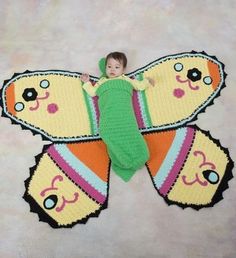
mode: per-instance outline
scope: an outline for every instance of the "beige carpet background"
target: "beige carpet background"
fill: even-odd
[[[124,51],[128,58],[128,73],[162,56],[188,51],[205,51],[210,55],[216,55],[226,66],[227,78],[226,83],[227,87],[223,90],[221,96],[215,100],[214,105],[207,108],[205,113],[200,114],[196,123],[201,129],[210,130],[213,137],[220,140],[222,145],[229,148],[232,159],[236,161],[236,136],[235,132],[236,118],[236,36],[236,0],[187,1],[183,0],[138,0],[134,1],[124,0],[115,1],[41,0],[0,0],[0,83],[12,76],[14,72],[23,72],[27,69],[33,70],[56,69],[83,72],[87,72],[93,75],[99,76],[97,64],[99,58],[112,51]],[[35,164],[34,157],[41,151],[44,144],[40,136],[33,136],[30,131],[23,131],[19,125],[12,125],[9,119],[0,118],[0,249],[0,258],[131,258],[135,257],[160,258],[236,258],[236,178],[232,179],[229,184],[229,189],[224,192],[224,199],[213,208],[204,209],[197,212],[191,209],[184,210],[175,206],[168,207],[163,200],[156,192],[145,168],[139,171],[129,183],[122,182],[114,173],[111,173],[109,207],[97,218],[91,218],[86,225],[77,225],[71,229],[52,229],[45,223],[38,221],[38,215],[29,212],[29,206],[21,197],[24,192],[24,181],[29,175],[29,168]]]

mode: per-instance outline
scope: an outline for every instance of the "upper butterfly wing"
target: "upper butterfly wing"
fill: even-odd
[[[204,53],[191,52],[181,54],[171,55],[161,58],[138,70],[132,73],[128,74],[129,77],[141,80],[145,77],[149,77],[155,80],[155,87],[150,87],[144,91],[134,92],[133,99],[133,103],[135,112],[139,126],[144,132],[165,129],[175,128],[187,123],[195,119],[198,113],[203,112],[206,107],[212,103],[214,98],[218,96],[220,91],[225,85],[225,80],[224,65],[214,57],[211,57]]]
[[[98,110],[96,101],[89,97],[82,88],[82,83],[80,79],[80,74],[76,73],[60,71],[40,71],[32,72],[26,71],[26,73],[14,75],[13,78],[6,82],[1,91],[1,104],[3,108],[3,116],[9,117],[14,123],[18,123],[24,128],[29,129],[35,133],[39,133],[45,138],[52,141],[68,142],[82,140],[98,138]],[[97,80],[93,76],[91,80]]]

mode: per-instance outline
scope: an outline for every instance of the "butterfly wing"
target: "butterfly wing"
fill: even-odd
[[[232,178],[232,173],[233,163],[227,150],[221,146],[219,142],[211,138],[209,134],[201,130],[195,126],[190,126],[186,127],[182,127],[176,130],[170,130],[163,132],[158,132],[147,134],[144,136],[149,148],[150,154],[150,158],[146,165],[154,185],[159,194],[165,199],[168,204],[174,203],[182,207],[191,207],[197,209],[208,206],[212,206],[222,198],[222,193],[227,187],[228,180]]]
[[[155,82],[155,86],[147,88],[145,91],[134,91],[133,100],[133,104],[139,126],[143,132],[167,129],[176,128],[196,119],[198,113],[203,112],[206,107],[212,103],[214,98],[218,96],[220,91],[225,85],[225,80],[224,65],[215,58],[203,53],[190,52],[163,57],[132,73],[127,76],[141,80],[145,77],[151,77]]]
[[[29,203],[32,211],[38,213],[40,220],[47,222],[53,227],[71,227],[77,223],[86,223],[89,217],[98,216],[101,210],[107,207],[108,198],[110,162],[107,154],[105,145],[101,140],[89,142],[62,144],[53,144],[45,147],[42,153],[37,158],[37,163],[35,167],[31,168],[31,176],[25,181],[26,191],[23,198]]]
[[[98,111],[96,98],[92,98],[86,94],[82,88],[82,83],[80,79],[81,74],[63,71],[51,71],[38,71],[32,72],[26,71],[25,73],[14,75],[12,79],[6,81],[1,91],[2,104],[3,110],[2,115],[9,118],[15,123],[19,124],[25,129],[29,129],[34,133],[40,133],[44,138],[53,142],[69,142],[90,139],[98,139]],[[97,79],[91,76],[92,81]]]

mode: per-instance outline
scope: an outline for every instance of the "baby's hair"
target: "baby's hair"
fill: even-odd
[[[109,53],[106,58],[106,65],[109,58],[113,58],[113,59],[117,60],[122,63],[124,68],[126,68],[127,64],[127,58],[125,54],[121,52],[111,52],[113,53]]]

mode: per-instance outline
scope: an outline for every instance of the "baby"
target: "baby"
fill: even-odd
[[[100,112],[99,127],[99,133],[104,142],[106,143],[108,152],[112,162],[111,165],[113,170],[127,182],[132,177],[136,170],[142,167],[149,158],[149,152],[145,141],[139,130],[133,108],[132,99],[133,89],[138,90],[144,90],[149,87],[154,85],[154,81],[150,78],[146,78],[141,81],[131,79],[123,74],[127,65],[127,59],[124,53],[117,52],[113,52],[107,55],[105,63],[106,67],[106,76],[104,76],[93,86],[89,80],[90,78],[88,74],[81,74],[81,80],[83,83],[83,89],[91,96],[98,96],[98,104]]]

